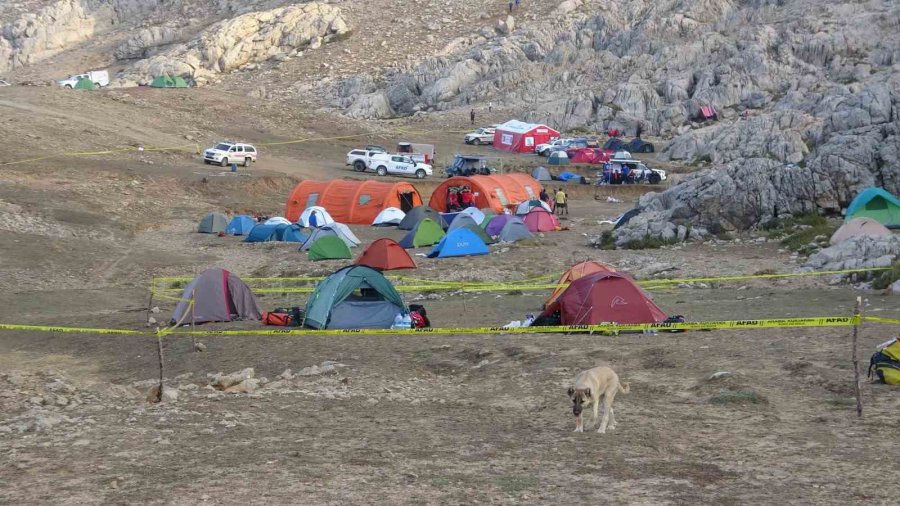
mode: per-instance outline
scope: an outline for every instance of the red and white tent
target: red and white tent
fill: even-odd
[[[533,153],[535,148],[538,144],[542,144],[560,136],[559,132],[543,124],[531,124],[515,120],[511,120],[503,124],[496,128],[494,136],[493,147],[500,150],[512,152],[529,153]]]

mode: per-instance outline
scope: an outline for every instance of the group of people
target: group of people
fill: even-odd
[[[473,194],[468,186],[464,186],[459,190],[451,188],[448,195],[448,212],[453,212],[462,210],[471,207],[475,206],[475,200]]]
[[[568,197],[566,192],[561,188],[557,188],[552,202],[546,189],[542,189],[540,195],[540,199],[550,205],[554,213],[558,215],[568,215]]]

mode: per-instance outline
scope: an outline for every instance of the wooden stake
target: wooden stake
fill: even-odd
[[[157,333],[158,351],[159,379],[157,398],[156,402],[161,402],[164,386],[164,369],[163,346],[163,337]]]
[[[853,327],[852,340],[852,355],[854,378],[856,402],[856,409],[858,417],[862,417],[863,408],[861,398],[861,392],[859,366],[857,353],[858,347],[858,339],[859,321],[862,311],[862,297],[858,295],[854,312],[854,318],[857,320]]]
[[[195,352],[199,351],[197,348],[195,335],[192,333],[195,329],[195,314],[194,310],[195,306],[195,290],[192,290],[191,301],[190,299],[191,319],[191,327],[192,335],[191,333],[192,346]]]

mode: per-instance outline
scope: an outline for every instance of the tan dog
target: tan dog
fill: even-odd
[[[604,410],[598,433],[605,433],[607,429],[612,430],[616,429],[616,423],[613,408],[613,403],[615,396],[618,392],[629,393],[630,389],[627,384],[621,384],[616,373],[610,367],[597,367],[581,372],[575,379],[574,386],[568,389],[568,394],[574,403],[573,412],[576,417],[576,425],[575,432],[583,432],[582,406],[593,401],[593,414],[592,425],[597,422],[600,399],[603,399]]]

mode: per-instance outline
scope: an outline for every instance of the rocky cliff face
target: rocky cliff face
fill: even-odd
[[[350,33],[339,8],[324,3],[312,2],[267,10],[250,12],[215,24],[185,44],[175,46],[156,55],[131,65],[119,79],[119,85],[147,82],[158,75],[191,75],[201,84],[218,74],[226,73],[244,66],[272,59],[281,60],[294,56],[304,49],[314,49],[342,35]],[[163,28],[142,31],[120,48],[122,56],[145,52],[149,48],[161,45],[178,37],[177,30]]]
[[[138,19],[158,8],[163,0],[61,0],[39,9],[35,6],[33,12],[22,13],[19,17],[4,24],[0,33],[0,72],[4,72],[26,65],[32,64],[56,55],[81,43],[125,20]]]

